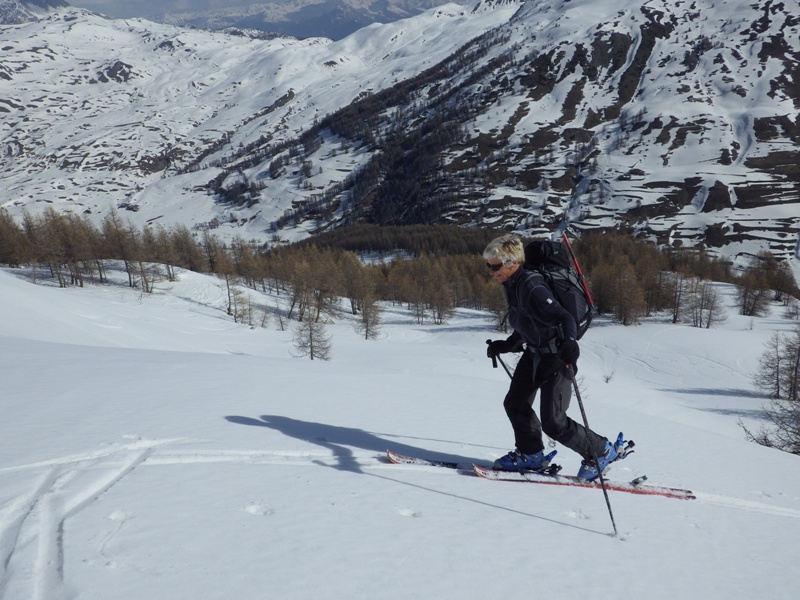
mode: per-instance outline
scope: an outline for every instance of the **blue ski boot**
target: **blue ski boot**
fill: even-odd
[[[494,469],[506,471],[539,471],[547,468],[558,451],[553,451],[546,456],[542,450],[534,454],[525,454],[515,450],[500,458],[494,462]]]
[[[595,464],[595,460],[583,460],[577,476],[580,480],[591,481],[599,477],[600,472],[604,472],[609,464],[626,456],[628,446],[625,441],[622,433],[619,433],[617,440],[613,445],[607,440],[604,453],[598,457],[599,464]]]

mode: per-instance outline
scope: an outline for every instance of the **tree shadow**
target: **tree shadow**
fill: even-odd
[[[472,458],[454,454],[437,452],[411,445],[387,440],[377,434],[360,429],[299,420],[277,415],[262,415],[258,419],[242,416],[226,416],[225,419],[229,422],[241,425],[263,427],[275,430],[287,436],[317,445],[330,451],[336,461],[334,468],[345,471],[363,473],[361,466],[353,453],[353,448],[378,453],[384,457],[388,448],[399,454],[424,458],[429,460],[454,462],[467,468],[473,463],[482,463]]]

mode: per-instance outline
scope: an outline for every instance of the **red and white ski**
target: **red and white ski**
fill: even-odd
[[[524,472],[504,471],[473,465],[474,472],[480,477],[495,481],[508,481],[601,489],[600,480],[586,481],[573,476],[555,475],[533,472]],[[645,484],[646,476],[642,476],[628,482],[613,481],[605,480],[605,485],[608,490],[644,495],[653,495],[681,499],[696,499],[695,495],[689,490]]]

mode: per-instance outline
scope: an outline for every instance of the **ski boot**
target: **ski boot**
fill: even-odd
[[[557,451],[553,451],[545,455],[542,450],[534,454],[525,454],[515,450],[496,460],[493,467],[495,470],[510,471],[540,471],[548,468]]]
[[[605,471],[610,463],[623,459],[631,452],[634,445],[633,441],[625,441],[621,432],[614,444],[606,440],[605,452],[598,458],[598,464],[593,460],[583,460],[577,476],[580,479],[584,481],[591,481],[599,477],[600,473]]]

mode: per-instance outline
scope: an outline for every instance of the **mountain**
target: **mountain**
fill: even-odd
[[[367,26],[339,41],[320,38],[259,40],[244,35],[188,29],[134,19],[115,22],[75,8],[60,8],[33,22],[4,26],[0,78],[2,205],[14,215],[48,206],[101,219],[112,205],[125,210],[133,222],[213,227],[222,238],[293,240],[346,223],[366,221],[387,224],[446,222],[468,226],[491,225],[534,235],[569,224],[581,229],[625,228],[665,245],[705,248],[736,261],[765,249],[782,258],[797,255],[800,224],[800,39],[798,6],[767,1],[688,2],[587,0],[482,2],[469,9],[452,3],[407,19]]]
[[[255,3],[244,7],[232,6],[195,11],[166,11],[152,18],[161,22],[212,30],[221,30],[230,28],[265,31],[299,38],[318,37],[327,37],[335,40],[343,38],[361,28],[376,22],[385,23],[412,16],[442,4],[442,0],[295,0],[290,2]]]
[[[67,2],[63,0],[0,0],[0,25],[5,24],[19,24],[37,20],[39,16],[45,14],[53,9],[62,8],[69,6]]]

